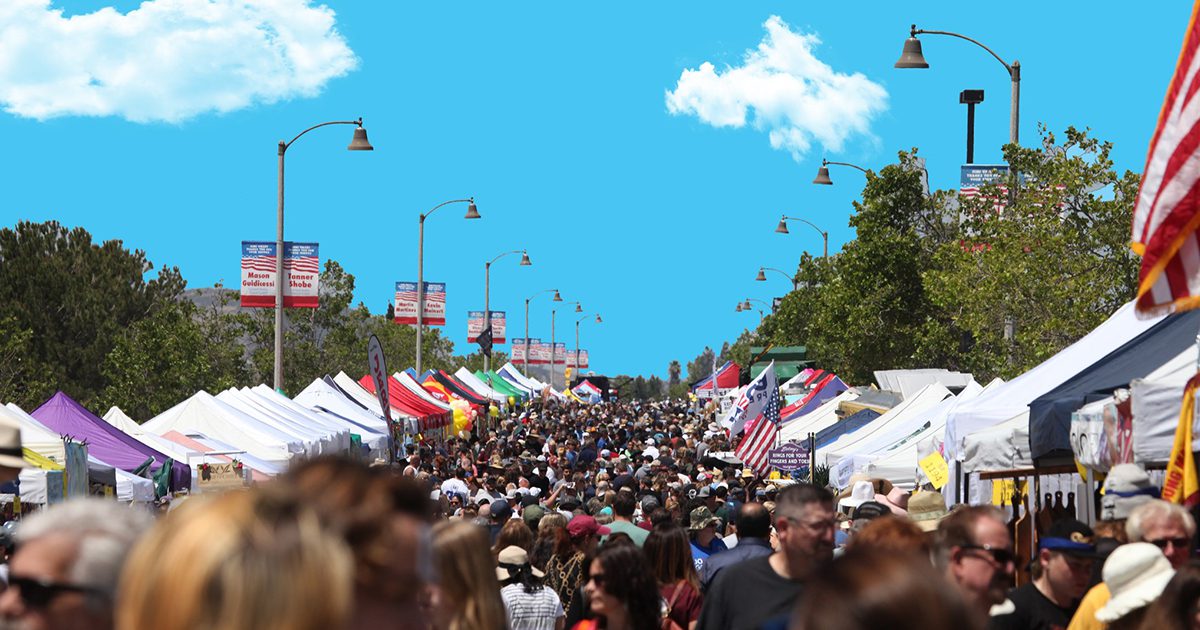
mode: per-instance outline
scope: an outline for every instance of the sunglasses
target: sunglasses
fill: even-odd
[[[1191,539],[1186,537],[1179,537],[1177,538],[1167,538],[1156,540],[1146,540],[1145,542],[1152,544],[1165,551],[1169,544],[1176,549],[1191,549]]]
[[[983,551],[989,555],[994,563],[1001,566],[1005,566],[1011,563],[1016,564],[1017,557],[1013,552],[1007,549],[993,547],[990,545],[964,545],[960,547],[963,549]]]
[[[605,574],[601,573],[594,573],[589,575],[589,579],[598,587],[604,587],[606,582],[606,578]]]
[[[9,575],[8,586],[17,588],[23,602],[33,608],[43,608],[48,605],[59,595],[70,592],[96,594],[100,593],[99,589],[78,585],[58,583],[34,578],[13,576]]]

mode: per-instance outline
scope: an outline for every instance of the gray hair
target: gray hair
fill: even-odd
[[[1188,536],[1194,536],[1196,529],[1196,522],[1186,508],[1160,499],[1153,499],[1135,508],[1130,514],[1125,525],[1126,533],[1130,542],[1140,542],[1144,540],[1144,536],[1151,523],[1165,522],[1173,520],[1183,526]]]
[[[21,521],[14,534],[17,546],[51,535],[64,535],[77,542],[78,550],[69,575],[72,583],[94,588],[107,597],[111,606],[125,560],[133,546],[154,524],[154,518],[147,512],[109,500],[85,498],[54,505]]]

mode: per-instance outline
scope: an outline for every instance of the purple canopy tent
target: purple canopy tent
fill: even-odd
[[[94,415],[60,390],[30,414],[52,430],[60,434],[87,442],[90,455],[107,464],[128,472],[135,470],[150,457],[156,459],[150,470],[158,471],[168,457],[133,438]],[[174,461],[171,473],[171,490],[190,488],[190,469],[186,463]]]

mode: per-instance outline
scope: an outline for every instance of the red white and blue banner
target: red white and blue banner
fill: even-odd
[[[530,342],[530,355],[529,359],[530,364],[541,365],[546,365],[550,363],[550,343],[538,341],[537,343]]]
[[[587,369],[589,366],[588,351],[584,349],[580,349],[578,352],[578,363],[576,363],[576,352],[573,348],[566,352],[567,357],[565,366],[577,369]]]
[[[318,243],[284,242],[283,278],[284,308],[317,308],[319,304],[319,282],[320,268]],[[242,241],[241,279],[241,306],[248,308],[274,308],[276,288],[276,242]]]
[[[555,367],[566,366],[568,359],[568,353],[565,342],[558,342],[554,344],[553,355],[553,364]]]
[[[428,326],[445,326],[446,298],[446,283],[430,282],[424,282],[424,302],[423,325]],[[395,323],[405,325],[417,325],[417,284],[413,282],[397,282],[395,290]]]
[[[515,364],[526,364],[526,351],[525,344],[526,340],[523,338],[515,338],[511,340],[512,344],[512,351],[510,361]],[[528,362],[530,365],[535,362],[532,360],[533,350],[536,344],[540,343],[540,339],[530,338],[529,341],[530,358]]]
[[[491,311],[491,322],[493,339],[492,341],[493,345],[506,344],[506,315],[505,311]],[[467,343],[475,343],[478,336],[484,330],[484,313],[481,309],[480,311],[468,311],[468,322]]]

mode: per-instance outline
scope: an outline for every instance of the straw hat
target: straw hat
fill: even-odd
[[[23,457],[20,427],[19,421],[6,415],[0,417],[0,466],[12,468],[24,468],[28,466]]]
[[[1174,570],[1160,549],[1153,544],[1140,542],[1123,545],[1114,550],[1105,563],[1102,572],[1104,580],[1111,592],[1111,597],[1106,605],[1095,613],[1096,620],[1110,623],[1156,600],[1174,575]]]
[[[943,496],[937,492],[918,492],[910,497],[907,510],[909,518],[923,531],[929,532],[937,529],[939,523],[949,514]]]
[[[530,565],[527,552],[522,548],[515,546],[508,546],[500,551],[498,558],[498,565],[496,571],[498,579],[502,581],[509,579],[514,573],[524,566],[529,566],[532,573],[535,577],[543,577],[545,573]]]

